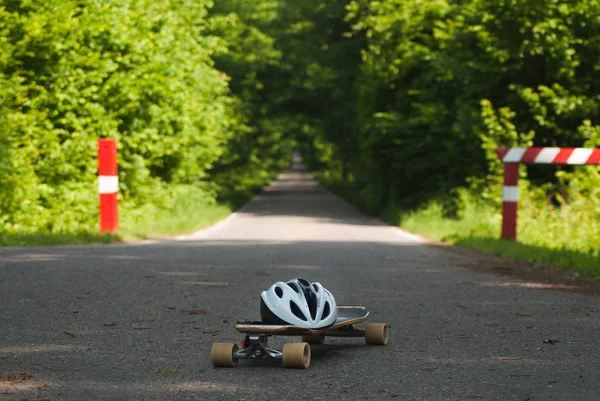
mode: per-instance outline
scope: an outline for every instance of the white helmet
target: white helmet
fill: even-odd
[[[260,311],[262,321],[267,324],[291,324],[316,329],[324,328],[334,324],[337,318],[337,308],[333,295],[318,282],[311,283],[303,279],[293,279],[285,283],[281,281],[275,283],[268,290],[261,293],[261,307]]]

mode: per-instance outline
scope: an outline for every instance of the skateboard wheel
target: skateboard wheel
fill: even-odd
[[[288,343],[283,346],[283,352],[282,359],[284,367],[288,368],[305,369],[309,367],[311,358],[311,354],[310,345],[305,342],[300,343]]]
[[[234,343],[213,343],[211,351],[211,362],[214,367],[235,367],[237,364],[237,358],[235,358],[233,354],[238,350],[238,345]]]
[[[324,343],[325,335],[321,334],[322,335],[302,335],[301,338],[303,342],[307,342],[309,344],[322,344]]]
[[[383,345],[387,344],[388,340],[388,334],[389,328],[386,323],[370,323],[365,326],[365,340],[367,344],[372,345]]]

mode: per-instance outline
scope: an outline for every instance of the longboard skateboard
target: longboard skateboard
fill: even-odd
[[[386,345],[388,340],[388,325],[384,323],[374,323],[366,324],[364,329],[353,326],[368,319],[369,313],[364,306],[337,306],[338,316],[335,323],[327,328],[315,329],[292,325],[270,325],[259,322],[240,322],[235,325],[236,330],[246,335],[240,345],[233,343],[214,343],[211,352],[211,361],[214,367],[231,367],[236,366],[239,359],[253,358],[251,359],[271,358],[282,360],[284,366],[291,368],[308,368],[310,364],[310,344],[323,344],[325,337],[364,337],[367,344],[376,345]],[[275,336],[301,336],[302,343],[286,343],[281,351],[268,347],[268,337]]]

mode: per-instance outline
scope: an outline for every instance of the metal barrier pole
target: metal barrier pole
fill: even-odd
[[[516,240],[517,226],[517,216],[519,192],[518,191],[519,165],[515,163],[505,163],[504,168],[503,206],[502,232],[501,238],[509,240]]]
[[[118,187],[117,147],[115,139],[99,139],[98,144],[98,185],[100,197],[100,233],[107,233],[116,232],[118,229],[118,201],[117,199]]]
[[[533,147],[531,148],[497,148],[496,152],[504,164],[503,212],[502,231],[501,238],[511,240],[516,240],[517,220],[517,210],[519,194],[518,191],[518,166],[520,163],[525,164],[555,164],[578,165],[596,165],[600,164],[600,149],[594,148],[581,148]]]

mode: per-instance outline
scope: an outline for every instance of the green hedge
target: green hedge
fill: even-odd
[[[219,22],[218,12],[211,10],[212,2],[204,0],[155,1],[147,0],[50,0],[46,1],[13,0],[0,2],[0,195],[0,232],[61,232],[97,230],[97,138],[115,138],[118,142],[120,194],[128,207],[156,206],[169,209],[169,196],[156,195],[190,186],[190,191],[200,190],[213,199],[228,192],[245,190],[245,186],[263,186],[289,159],[291,141],[279,141],[281,128],[264,127],[267,123],[250,113],[253,89],[251,85],[242,83],[241,88],[250,94],[248,100],[231,91],[229,70],[215,66],[217,57],[234,59],[244,50],[222,36],[228,25]],[[230,183],[240,181],[228,162],[234,153],[254,155],[254,160],[243,160],[235,167],[249,176],[232,189]],[[265,67],[250,59],[244,68],[259,71]],[[254,47],[269,49],[272,44],[267,41]],[[277,151],[268,145],[260,146],[261,142],[277,143]]]
[[[494,150],[497,146],[523,146],[600,147],[598,123],[600,116],[600,71],[596,65],[600,55],[600,43],[595,36],[600,24],[600,1],[516,0],[421,1],[417,0],[338,0],[327,5],[317,0],[308,0],[304,9],[296,1],[290,2],[303,10],[298,20],[311,21],[293,38],[309,41],[313,55],[309,68],[298,64],[294,74],[305,98],[316,99],[318,112],[303,110],[311,127],[302,131],[303,152],[313,168],[328,176],[355,185],[367,209],[377,213],[392,204],[414,209],[432,200],[440,200],[448,216],[460,214],[459,188],[467,188],[474,195],[496,203],[501,186],[502,168]],[[523,177],[545,190],[541,197],[548,197],[553,205],[560,204],[559,193],[567,202],[575,193],[587,196],[594,208],[598,184],[598,169],[544,166],[531,166],[523,169]],[[304,54],[301,45],[290,49],[298,57]]]

